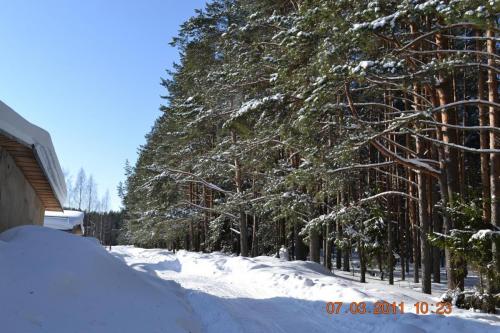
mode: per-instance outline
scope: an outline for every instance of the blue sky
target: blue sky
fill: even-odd
[[[160,80],[178,59],[178,52],[167,44],[176,34],[180,24],[194,14],[194,9],[204,7],[205,0],[84,0],[17,0],[2,2],[0,13],[0,99],[28,120],[50,132],[62,167],[74,176],[82,166],[88,174],[92,173],[102,195],[108,188],[112,197],[112,208],[117,209],[120,204],[116,192],[117,183],[123,179],[123,168],[126,158],[135,163],[138,146],[145,142],[144,137],[160,114],[158,110],[165,92],[159,84]]]

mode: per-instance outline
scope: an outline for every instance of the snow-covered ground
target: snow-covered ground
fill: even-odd
[[[177,281],[185,290],[185,296],[202,324],[202,330],[206,332],[393,332],[500,332],[500,316],[465,311],[454,308],[451,315],[415,315],[414,303],[424,301],[434,305],[438,301],[438,297],[426,295],[403,286],[388,286],[386,282],[363,284],[353,281],[350,277],[332,275],[321,266],[310,262],[290,262],[268,257],[244,258],[215,253],[207,254],[180,251],[175,254],[165,250],[154,249],[150,250],[131,247],[113,247],[111,253],[135,269],[166,281]],[[347,314],[350,302],[366,302],[369,310],[373,310],[373,304],[380,300],[399,303],[405,302],[405,314],[392,315],[356,314]],[[326,312],[326,305],[328,301],[335,302],[340,301],[344,303],[341,313],[331,315]]]
[[[421,282],[417,283],[413,282],[414,266],[411,264],[404,280],[402,278],[400,262],[398,260],[394,270],[394,282],[395,286],[403,288],[411,289],[420,293],[421,287]],[[340,277],[356,282],[360,280],[360,265],[356,253],[352,253],[355,254],[350,263],[350,271],[346,272],[341,270],[335,269],[334,274]],[[382,281],[378,267],[370,267],[369,265],[366,276],[366,279],[369,284],[373,284],[384,286],[388,284],[388,272],[384,272]],[[447,291],[447,279],[445,267],[441,267],[441,283],[436,283],[432,282],[432,295],[439,298],[442,295]],[[480,283],[478,273],[469,267],[468,273],[464,280],[466,289],[471,290]],[[420,269],[419,276],[421,280],[422,275],[422,271]]]
[[[36,332],[59,333],[99,333],[200,332],[200,325],[185,297],[185,292],[177,283],[169,281],[160,281],[149,276],[131,269],[108,253],[95,241],[48,228],[30,226],[15,228],[0,234],[0,333],[32,333]]]
[[[414,290],[380,283],[360,284],[347,277],[331,275],[318,264],[307,262],[290,262],[268,257],[248,258],[229,256],[220,253],[206,254],[181,251],[175,254],[164,250],[148,250],[131,247],[114,247],[110,254],[95,241],[51,229],[31,226],[12,229],[0,234],[0,332],[13,333],[64,333],[193,332],[384,332],[500,332],[500,316],[490,315],[454,309],[450,316],[413,314],[413,304],[418,301],[437,302],[437,297],[424,295]],[[397,315],[347,314],[350,302],[367,302],[369,312],[377,300],[406,303],[406,313]],[[341,301],[345,304],[339,314],[326,314],[327,301]]]

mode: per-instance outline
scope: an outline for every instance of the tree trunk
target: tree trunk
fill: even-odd
[[[258,234],[257,236],[258,228],[258,223],[257,218],[254,214],[253,216],[252,236],[252,250],[251,248],[252,257],[255,257],[259,255],[258,248]]]
[[[445,170],[446,178],[447,202],[452,202],[456,198],[460,191],[458,180],[458,151],[447,146],[444,149]],[[443,109],[441,113],[441,122],[444,124],[442,130],[442,140],[446,143],[457,144],[457,130],[450,128],[446,125],[457,125],[457,113],[456,109]],[[447,259],[449,263],[448,287],[453,290],[463,284],[463,274],[458,274],[461,263],[460,258],[457,258],[457,254],[452,253],[448,251]],[[451,99],[451,87],[449,78],[447,74],[439,74],[439,83],[436,88],[440,107],[447,105]],[[439,49],[448,49],[449,45],[447,38],[440,33],[436,33],[436,43]],[[449,220],[448,231],[454,228],[454,221]],[[440,58],[444,55],[438,55]]]
[[[415,204],[413,200],[409,199],[410,201],[410,216],[412,236],[413,265],[414,266],[413,279],[414,283],[419,283],[419,252],[420,250],[418,244],[418,226],[416,216],[416,209]],[[416,197],[415,192],[412,185],[410,195]],[[414,177],[410,177],[411,181],[415,179]],[[410,170],[410,174],[413,174]]]
[[[490,156],[490,180],[491,202],[491,224],[500,228],[500,154],[492,154]],[[496,72],[492,69],[488,69],[488,100],[492,103],[498,103],[498,85]],[[496,55],[496,49],[495,32],[490,27],[487,31],[487,52],[491,55]],[[489,109],[489,125],[492,127],[500,127],[500,118],[496,108],[491,106]],[[498,242],[492,241],[492,258],[497,272],[500,272],[500,250],[497,246]],[[490,131],[489,144],[490,142],[490,149],[499,149],[500,145],[496,142],[500,139],[495,132]],[[498,292],[500,289],[500,281],[493,282],[489,284],[489,292]],[[488,65],[492,68],[498,67],[493,56],[488,56]]]
[[[239,215],[240,233],[240,255],[244,257],[248,257],[248,233],[247,226],[246,215],[242,210]],[[235,170],[235,175],[234,179],[237,191],[237,193],[242,193],[242,181],[241,168],[241,164],[238,158],[235,158],[234,162]],[[236,144],[237,140],[236,133],[233,131],[231,132],[233,144]]]
[[[248,250],[248,236],[247,221],[246,214],[242,212],[240,214],[240,252],[241,256],[246,257],[247,257],[249,253]]]
[[[485,223],[489,223],[491,219],[490,187],[489,166],[489,155],[484,153],[480,154],[480,163],[482,190],[482,197],[483,219]],[[477,84],[478,91],[477,98],[480,100],[485,100],[484,73],[481,67],[478,68],[478,86]],[[479,115],[479,126],[489,126],[488,109],[483,105],[478,105]],[[489,135],[487,130],[480,130],[480,149],[489,149]],[[482,43],[479,39],[476,43],[476,51],[483,51]],[[477,58],[478,63],[482,62],[482,56],[478,53]],[[476,34],[477,37],[482,37],[481,32],[477,31]]]
[[[336,245],[335,247],[336,253],[336,268],[340,270],[342,267],[342,251],[340,247]],[[336,222],[336,240],[342,239],[340,237],[340,236],[342,232],[341,227],[339,222]]]
[[[389,220],[387,229],[388,235],[388,258],[387,262],[388,262],[389,284],[392,285],[394,284],[394,266],[393,245],[393,228],[392,226],[393,222]]]
[[[305,245],[303,241],[303,237],[299,234],[301,228],[297,227],[293,229],[295,230],[294,234],[295,252],[295,259],[303,261],[307,260],[307,250]]]
[[[441,262],[441,249],[438,247],[432,247],[432,261],[433,269],[432,267],[433,277],[433,282],[437,283],[441,283],[440,274],[441,268],[440,264]],[[442,231],[442,220],[439,214],[434,210],[432,214],[433,224],[432,222],[434,232],[441,233]],[[438,193],[434,189],[433,194],[433,205],[435,206],[437,203],[437,199]]]
[[[364,244],[362,240],[360,239],[358,242],[359,251],[360,267],[360,281],[361,283],[365,283],[366,281],[366,260],[365,255]]]
[[[319,234],[317,230],[311,229],[309,235],[309,242],[310,260],[317,263],[320,263],[320,239]]]
[[[405,248],[407,240],[405,233],[406,217],[402,210],[404,210],[404,204],[401,199],[397,199],[398,211],[398,217],[399,237],[399,241],[398,239],[399,245],[400,256],[401,276],[401,280],[405,281],[406,277],[405,270],[406,254],[406,250]]]
[[[420,171],[417,176],[418,180],[418,195],[419,211],[420,233],[420,237],[422,269],[422,292],[429,294],[431,293],[431,278],[430,255],[430,247],[427,238],[429,231],[429,224],[427,194],[426,187],[427,183],[424,175]]]
[[[324,235],[325,242],[324,240],[325,245],[324,252],[324,260],[325,268],[331,271],[332,267],[332,241],[331,241],[329,236],[330,232],[330,228],[331,226],[329,221],[326,225],[325,236]]]
[[[343,259],[342,266],[342,270],[348,272],[350,271],[350,265],[349,261],[350,257],[350,249],[349,245],[345,244],[342,250],[342,255]],[[341,193],[341,199],[342,205],[347,206],[349,201],[348,194],[345,192],[349,190],[347,185],[347,189],[345,186],[342,190]],[[342,226],[340,226],[341,230],[342,232]],[[343,234],[341,237],[343,241]]]
[[[403,267],[402,268],[405,273],[404,275],[404,279],[406,279],[406,275],[410,273],[409,272],[410,256],[411,256],[410,251],[411,246],[410,245],[409,222],[409,211],[407,203],[408,202],[406,199],[405,204],[404,222],[404,235],[405,235],[403,247],[404,249],[404,258],[405,258]],[[410,186],[412,186],[411,183]]]

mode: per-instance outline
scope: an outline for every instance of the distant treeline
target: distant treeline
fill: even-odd
[[[99,240],[102,245],[107,246],[117,245],[124,242],[120,240],[120,231],[123,227],[123,214],[120,212],[114,212],[94,212],[86,213],[84,220],[84,236],[93,237]]]

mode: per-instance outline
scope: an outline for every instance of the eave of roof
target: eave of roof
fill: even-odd
[[[13,110],[7,105],[0,101],[0,135],[2,135],[2,141],[5,148],[13,157],[15,161],[37,193],[41,198],[47,209],[56,210],[61,210],[66,199],[67,191],[64,176],[49,133],[43,129],[29,122]]]
[[[64,210],[61,204],[56,196],[54,191],[38,160],[34,149],[8,137],[4,133],[0,133],[0,146],[10,154],[19,168],[23,173],[28,182],[29,182],[42,202],[46,210],[60,211]]]

